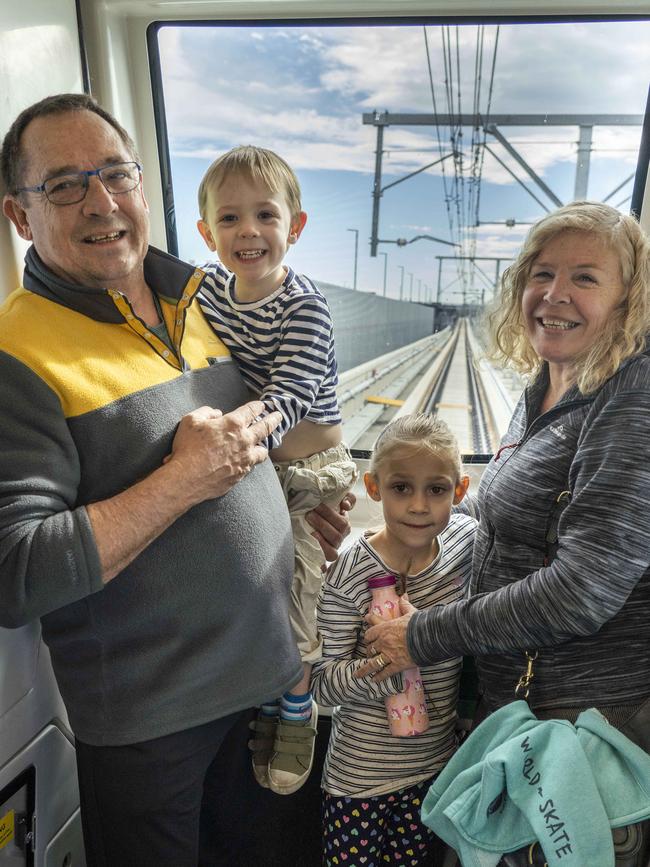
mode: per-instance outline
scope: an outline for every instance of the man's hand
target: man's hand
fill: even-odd
[[[256,465],[267,458],[267,449],[260,444],[281,422],[281,413],[273,412],[260,419],[265,406],[259,401],[252,401],[224,415],[218,410],[203,406],[183,417],[178,426],[170,454],[164,459],[163,464],[149,475],[113,497],[89,504],[86,508],[97,546],[104,584],[111,580],[170,525],[194,505],[224,495]]]
[[[267,456],[267,449],[260,444],[281,422],[280,412],[272,412],[260,418],[265,409],[261,401],[252,401],[224,415],[219,410],[204,406],[184,416],[180,421],[172,446],[172,451],[166,462],[168,466],[176,466],[179,472],[179,494],[184,493],[192,505],[224,495],[252,470],[255,465],[265,460]]]
[[[364,637],[369,659],[355,671],[354,677],[359,678],[371,675],[374,682],[380,682],[392,675],[417,665],[409,654],[406,637],[408,622],[417,609],[410,603],[405,593],[399,600],[401,617],[388,621],[368,612],[364,619],[370,626]]]
[[[305,515],[306,519],[314,529],[313,535],[320,545],[327,561],[337,560],[338,550],[343,540],[350,533],[350,524],[346,513],[352,509],[356,502],[356,496],[349,491],[341,501],[338,512],[323,503]]]

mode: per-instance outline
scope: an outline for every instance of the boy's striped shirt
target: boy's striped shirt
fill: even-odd
[[[238,365],[247,386],[265,402],[269,411],[279,410],[283,417],[282,423],[269,437],[267,445],[270,449],[279,446],[285,434],[303,419],[319,424],[338,424],[341,420],[335,389],[338,383],[331,318],[326,299],[307,277],[295,274],[289,267],[283,284],[271,295],[257,302],[239,303],[236,299],[236,277],[216,262],[202,267],[206,274],[199,300],[204,314],[221,339],[229,348]]]

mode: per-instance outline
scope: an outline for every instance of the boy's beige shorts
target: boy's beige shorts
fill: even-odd
[[[358,471],[347,447],[342,443],[337,446],[303,459],[291,462],[276,462],[274,465],[284,492],[290,514],[295,548],[294,576],[291,591],[289,612],[292,626],[302,661],[311,664],[321,658],[322,641],[318,633],[316,618],[316,606],[324,575],[321,568],[324,562],[324,556],[319,544],[312,536],[313,529],[305,519],[305,514],[320,504],[325,503],[336,509],[342,498],[352,487],[358,475]]]

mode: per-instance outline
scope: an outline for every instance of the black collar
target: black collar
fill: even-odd
[[[114,323],[120,323],[125,320],[106,288],[91,288],[76,284],[67,283],[52,272],[42,261],[32,245],[26,253],[23,285],[28,290],[98,321]],[[165,252],[150,246],[143,263],[144,276],[148,286],[159,296],[172,303],[176,303],[184,293],[188,282],[197,269]]]

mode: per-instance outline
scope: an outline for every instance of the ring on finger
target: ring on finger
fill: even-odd
[[[382,654],[380,652],[375,658],[375,664],[377,665],[378,669],[382,669],[386,667],[388,664],[385,660]]]

